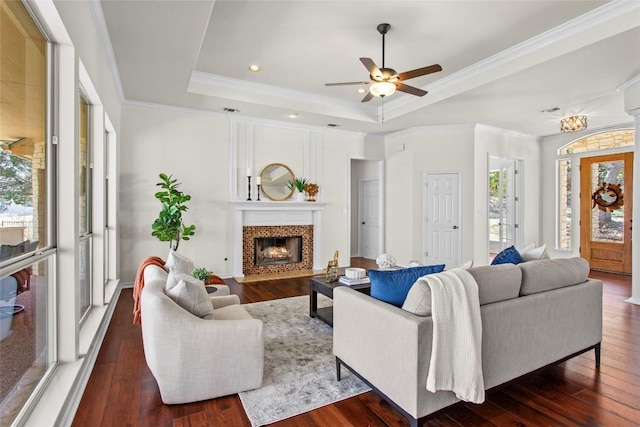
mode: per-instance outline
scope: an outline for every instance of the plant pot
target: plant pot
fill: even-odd
[[[305,193],[303,192],[297,192],[296,195],[296,201],[299,202],[304,202],[305,200]]]

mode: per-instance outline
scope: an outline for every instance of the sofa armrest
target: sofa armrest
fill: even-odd
[[[232,305],[240,304],[240,301],[238,295],[233,295],[215,296],[211,296],[210,299],[214,308],[217,309]]]
[[[347,287],[339,287],[334,290],[334,332],[334,354],[392,400],[415,417],[418,405],[416,398],[419,389],[426,389],[426,377],[431,351],[432,321],[431,317],[420,317]]]

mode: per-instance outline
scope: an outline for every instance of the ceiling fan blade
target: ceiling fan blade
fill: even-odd
[[[378,76],[382,79],[382,73],[378,67],[376,65],[372,59],[368,58],[360,58],[360,60],[365,67],[366,67],[369,72],[371,76]]]
[[[358,82],[352,82],[332,83],[325,83],[325,86],[333,86],[352,85],[367,85],[372,83],[369,81],[360,81]]]
[[[361,102],[367,102],[371,100],[374,96],[371,92],[368,92],[366,96],[363,98]]]
[[[437,72],[442,71],[442,67],[438,64],[433,65],[401,73],[398,74],[398,80],[403,81],[401,80],[406,80],[425,75]]]
[[[423,96],[427,94],[428,92],[418,88],[404,84],[400,82],[396,82],[396,89],[403,92],[411,94],[417,96]]]

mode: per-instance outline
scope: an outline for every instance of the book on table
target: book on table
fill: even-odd
[[[342,284],[349,285],[349,286],[362,284],[366,284],[370,283],[370,278],[368,277],[358,278],[356,279],[348,278],[345,276],[340,276],[339,281]]]

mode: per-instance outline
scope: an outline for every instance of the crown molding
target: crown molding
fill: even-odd
[[[529,134],[508,129],[506,129],[490,125],[482,124],[479,123],[474,126],[478,130],[483,130],[504,135],[507,135],[512,137],[528,139],[533,139],[537,141],[541,141],[541,137],[534,135]]]
[[[125,102],[125,98],[119,71],[113,48],[101,5],[100,0],[89,0],[88,2],[90,11],[100,39],[105,49],[106,56],[117,93],[121,102]]]
[[[224,113],[187,107],[181,107],[165,104],[152,103],[143,101],[125,100],[122,105],[128,106],[174,112],[185,114],[192,114],[208,116],[214,116],[220,118],[226,118],[232,123],[255,124],[286,129],[294,129],[304,131],[308,131],[328,133],[345,133],[363,136],[368,134],[366,132],[354,131],[346,129],[332,128],[295,123],[261,118],[250,116],[238,116],[231,113]]]
[[[193,71],[189,82],[187,91],[191,93],[233,99],[256,104],[285,109],[326,115],[327,110],[331,110],[331,116],[369,122],[377,122],[379,111],[377,107],[339,100],[330,97],[312,94],[305,92],[253,82],[197,71]]]
[[[619,92],[624,92],[631,87],[635,85],[640,84],[640,73],[620,86],[616,89]]]
[[[564,53],[581,48],[596,41],[613,36],[640,25],[640,21],[634,15],[640,13],[640,1],[615,0],[511,47],[421,88],[428,91],[430,96],[416,99],[400,98],[387,104],[387,118],[390,120],[399,116],[485,84],[556,57]],[[534,54],[546,50],[545,54],[533,59]],[[573,42],[569,41],[581,35],[586,36],[579,40]],[[590,37],[584,35],[594,32]],[[608,25],[603,30],[602,25]]]

